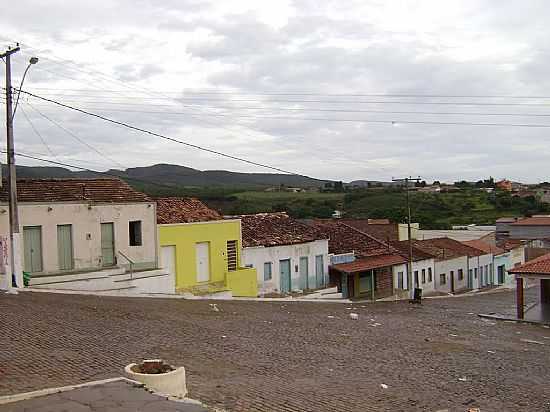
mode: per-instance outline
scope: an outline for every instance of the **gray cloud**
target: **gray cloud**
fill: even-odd
[[[16,76],[21,73],[30,54],[38,54],[41,60],[26,79],[35,91],[155,131],[312,176],[349,180],[363,178],[381,179],[409,173],[432,179],[476,179],[489,175],[527,180],[548,180],[546,128],[405,124],[410,121],[550,124],[550,118],[520,116],[524,114],[550,114],[544,106],[459,106],[418,104],[433,102],[522,102],[526,100],[475,98],[438,98],[329,96],[333,94],[544,95],[550,95],[550,85],[546,71],[550,58],[546,44],[550,31],[545,20],[550,8],[548,2],[487,1],[424,1],[408,4],[373,1],[299,1],[260,5],[255,2],[206,2],[193,0],[161,2],[149,0],[94,3],[93,7],[86,2],[44,4],[27,0],[16,3],[0,15],[3,30],[0,40],[21,39],[25,51],[14,62]],[[205,169],[258,170],[246,165],[218,158],[34,101],[40,109],[121,163],[131,166],[169,162]],[[114,166],[27,108],[28,115],[62,159],[86,159],[109,168]],[[19,148],[41,153],[47,150],[23,117],[18,117],[16,126]],[[418,112],[511,113],[507,116],[339,112],[325,109]],[[395,122],[394,124],[324,121],[320,119],[351,119]],[[411,104],[368,103],[364,101],[405,101]],[[213,89],[231,94],[205,94]],[[316,95],[276,94],[306,92]]]

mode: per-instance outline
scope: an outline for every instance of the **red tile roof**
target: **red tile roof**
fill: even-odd
[[[429,259],[433,259],[435,256],[415,246],[413,241],[412,250],[413,260],[416,261]],[[409,250],[408,240],[402,241],[394,241],[390,243],[394,248],[398,250],[400,255],[408,258]]]
[[[398,225],[395,223],[391,223],[386,219],[340,219],[345,223],[359,230],[384,241],[398,241]]]
[[[347,224],[339,219],[317,219],[313,220],[308,220],[307,223],[326,236],[329,240],[329,253],[339,254],[355,252],[359,256],[369,256],[382,255],[390,253],[396,253],[396,250],[387,243],[357,229]]]
[[[523,246],[524,242],[522,240],[516,239],[506,239],[506,240],[498,242],[498,246],[506,251],[509,251],[516,248]]]
[[[156,199],[157,205],[157,224],[167,224],[186,223],[206,221],[219,220],[223,218],[217,211],[209,208],[199,200],[195,198],[178,198],[173,197],[169,198],[160,198]]]
[[[18,202],[35,202],[39,203],[50,202],[74,202],[121,203],[151,202],[151,200],[146,194],[136,191],[121,179],[115,178],[79,179],[58,179],[51,178],[47,179],[18,179],[17,184]],[[7,185],[5,183],[0,189],[0,201],[6,202],[8,199]]]
[[[466,245],[458,241],[445,237],[443,238],[438,238],[414,241],[414,246],[422,250],[427,253],[434,255],[438,261],[452,259],[464,256],[479,256],[485,254],[485,252]]]
[[[340,272],[351,273],[363,272],[368,270],[396,265],[406,263],[406,259],[400,255],[391,254],[381,255],[358,259],[352,262],[333,265],[330,267]]]
[[[242,233],[243,245],[246,247],[263,246],[267,247],[288,245],[311,242],[316,240],[327,239],[327,237],[313,228],[290,217],[285,212],[279,213],[263,213],[248,215],[232,216],[232,218],[240,218],[242,223]]]
[[[488,254],[498,255],[506,252],[505,251],[505,250],[501,248],[494,245],[492,245],[481,240],[468,240],[470,241],[465,241],[461,242],[466,245],[482,251]]]
[[[508,273],[515,274],[533,274],[550,275],[550,253],[548,253],[530,261],[523,264],[508,271]]]
[[[550,226],[550,216],[536,216],[528,218],[527,218],[516,221],[518,222],[512,223],[509,225],[513,226],[534,226],[539,225],[546,226]]]

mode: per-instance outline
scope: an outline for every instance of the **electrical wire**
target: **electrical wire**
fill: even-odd
[[[52,119],[33,106],[30,102],[25,103],[33,110],[45,119],[54,125],[62,130],[67,134],[85,146],[92,150],[100,156],[105,159],[111,162],[124,169],[126,168],[126,166],[106,155],[96,148],[88,143],[73,132],[68,129]]]
[[[260,167],[288,174],[307,177],[307,176],[280,168],[257,162],[246,159],[245,158],[232,155],[216,150],[208,148],[171,137],[123,122],[112,119],[105,116],[94,113],[78,108],[50,99],[22,90],[19,91],[23,93],[41,100],[46,101],[71,110],[84,114],[133,130],[163,139],[169,141],[180,144],[223,157]]]
[[[534,128],[550,128],[550,125],[544,124],[514,123],[485,123],[463,122],[439,121],[392,120],[360,119],[341,119],[319,118],[290,117],[276,116],[237,116],[226,114],[213,114],[211,116],[248,118],[282,120],[326,121],[333,122],[349,122],[391,124],[391,125],[404,124],[452,125],[471,126],[521,127]],[[213,153],[259,166],[271,168],[275,170],[282,171],[281,169],[271,167],[219,152],[212,149],[206,149],[196,145],[188,143],[156,133],[109,118],[89,111],[84,109],[78,108],[44,97],[22,90],[21,92],[33,97],[76,111],[116,124],[135,130],[149,134],[168,140],[187,145],[195,148]],[[290,173],[287,170],[283,173]]]
[[[30,119],[23,107],[21,105],[21,111],[23,114],[25,118],[34,132],[40,139],[45,147],[52,157],[57,158],[56,156],[49,146],[44,138],[38,130]]]

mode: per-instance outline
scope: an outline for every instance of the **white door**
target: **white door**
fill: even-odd
[[[197,282],[205,282],[209,281],[210,277],[209,247],[209,242],[201,242],[196,244],[196,254],[197,276]]]
[[[168,271],[175,279],[176,274],[175,259],[175,246],[161,246],[161,263],[162,267]]]

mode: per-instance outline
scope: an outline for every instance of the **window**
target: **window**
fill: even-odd
[[[422,269],[422,283],[425,284],[426,282],[426,269]]]
[[[464,277],[463,269],[459,269],[458,272],[458,280],[461,281],[465,278]]]
[[[227,252],[227,267],[228,271],[236,271],[237,269],[237,240],[228,240],[226,244]]]
[[[428,268],[428,282],[432,282],[432,268]]]
[[[272,262],[265,262],[264,265],[264,281],[268,281],[272,279]]]
[[[398,289],[403,289],[404,287],[403,274],[405,274],[401,271],[399,272],[398,273]]]
[[[442,285],[446,284],[446,274],[440,274],[440,284]]]
[[[132,246],[141,246],[142,244],[142,228],[141,221],[130,221],[129,224],[129,245]]]
[[[415,287],[418,287],[419,283],[419,274],[418,270],[415,270],[414,273],[414,281]]]

